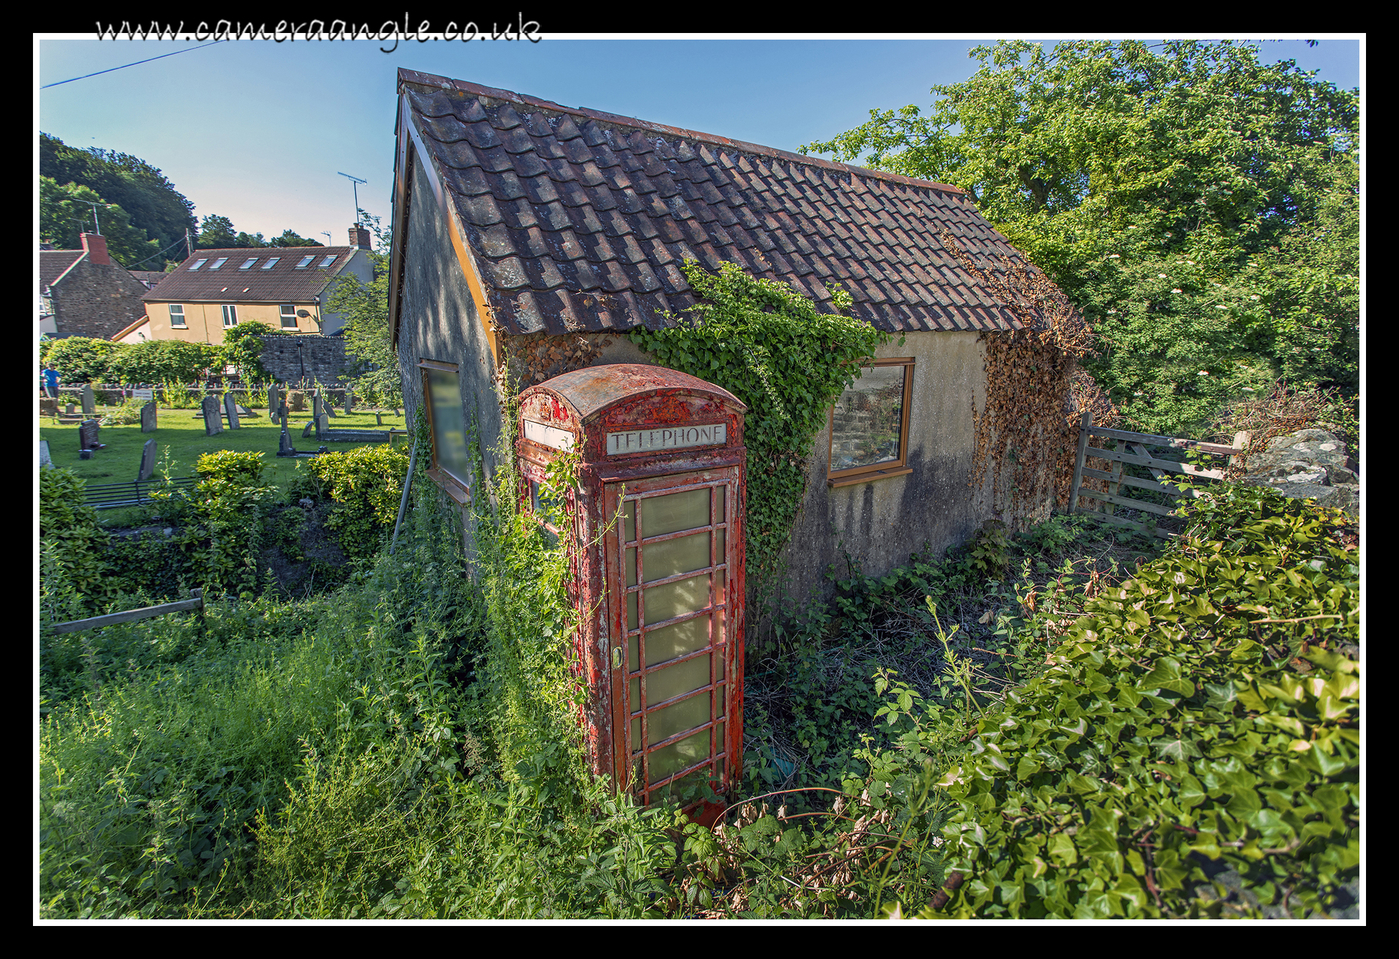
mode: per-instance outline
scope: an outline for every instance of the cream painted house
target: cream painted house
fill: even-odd
[[[368,284],[374,277],[367,230],[352,226],[351,235],[357,245],[336,247],[284,247],[199,250],[143,297],[148,323],[142,330],[148,338],[222,344],[225,331],[241,323],[256,321],[290,334],[336,334],[343,328],[344,318],[323,309],[337,281],[351,275]]]

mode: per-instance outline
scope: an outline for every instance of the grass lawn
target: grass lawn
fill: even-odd
[[[89,460],[79,459],[79,425],[58,425],[52,417],[41,417],[40,438],[48,441],[50,456],[55,466],[69,469],[91,485],[136,481],[145,441],[155,439],[157,446],[156,469],[159,476],[168,452],[172,476],[192,475],[199,455],[220,450],[264,452],[265,481],[285,489],[294,477],[302,458],[278,457],[280,426],[268,418],[266,410],[253,408],[254,419],[243,418],[235,431],[226,426],[220,434],[206,437],[203,417],[197,409],[158,409],[157,430],[143,435],[139,424],[100,427],[100,441],[106,448],[95,451]],[[347,415],[341,411],[329,421],[331,429],[404,429],[402,410],[397,417],[390,411],[383,414],[383,427],[378,426],[374,412],[358,412]],[[301,431],[311,419],[309,412],[291,414],[288,427],[296,450],[313,453],[320,445],[313,436],[302,439]],[[340,451],[371,444],[333,442],[323,444],[331,451]],[[98,419],[113,408],[98,407]]]

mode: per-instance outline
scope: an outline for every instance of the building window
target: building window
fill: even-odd
[[[236,306],[232,305],[224,305],[221,307],[223,327],[230,328],[237,324],[236,310]]]
[[[210,270],[217,270],[227,261],[228,257],[222,257],[216,259],[209,267]]]
[[[170,304],[168,308],[171,328],[179,329],[187,329],[183,304]]]
[[[305,268],[315,259],[315,255],[306,255],[296,265],[295,269],[299,270]]]
[[[239,268],[241,270],[246,270],[252,267],[253,264],[257,262],[257,257],[253,257],[246,260]]]
[[[336,260],[338,255],[329,255],[324,257],[320,265],[320,269],[326,269]]]
[[[907,465],[910,398],[912,394],[914,363],[912,358],[876,360],[842,395],[830,413],[830,448],[828,483],[833,487],[912,472]]]
[[[271,268],[279,261],[280,257],[271,257],[262,265],[261,269],[266,270]]]
[[[206,262],[208,262],[207,258],[201,258],[191,265],[190,270],[193,271],[199,270]]]
[[[466,438],[465,420],[457,365],[424,359],[420,364],[433,448],[433,464],[429,474],[459,502],[466,502],[469,496],[471,467]]]
[[[283,329],[297,329],[298,327],[295,308],[295,304],[283,304],[280,308],[281,325]]]

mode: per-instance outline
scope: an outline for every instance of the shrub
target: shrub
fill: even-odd
[[[312,483],[297,483],[296,490],[311,490],[328,495],[336,504],[326,523],[336,532],[342,550],[350,559],[368,560],[383,547],[396,519],[407,469],[408,457],[403,451],[387,445],[377,445],[317,456],[305,464]]]
[[[47,359],[54,366],[64,383],[102,383],[108,378],[108,365],[119,349],[118,344],[105,340],[80,337],[68,337],[54,343],[48,350]]]
[[[84,608],[92,609],[100,601],[115,594],[114,584],[106,578],[107,569],[102,557],[107,535],[100,527],[95,510],[83,504],[85,485],[70,469],[45,468],[39,471],[40,542],[51,564],[41,580],[41,606],[46,585],[59,589],[56,578],[60,576],[76,594]]]

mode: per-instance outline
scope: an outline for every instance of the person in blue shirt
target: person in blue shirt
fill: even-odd
[[[50,363],[43,372],[44,384],[45,389],[49,397],[56,399],[58,398],[58,390],[60,378],[58,373]]]

